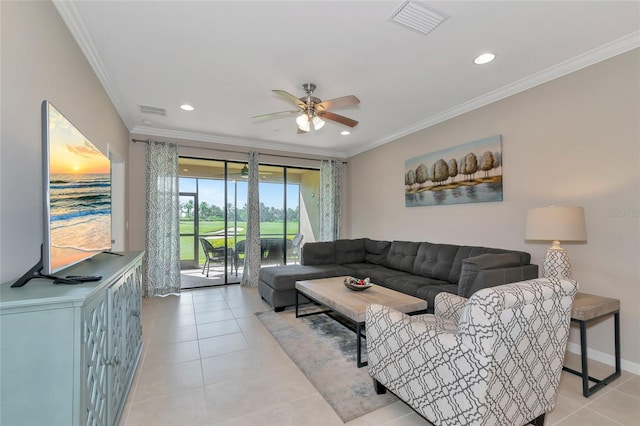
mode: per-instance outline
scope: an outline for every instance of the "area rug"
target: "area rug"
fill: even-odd
[[[366,367],[356,368],[356,334],[342,324],[324,314],[295,318],[295,310],[287,310],[278,313],[270,311],[255,314],[275,338],[283,349],[345,423],[351,420],[390,404],[398,400],[395,396],[388,392],[382,395],[376,395],[372,380]],[[363,338],[362,360],[367,360],[366,343]]]

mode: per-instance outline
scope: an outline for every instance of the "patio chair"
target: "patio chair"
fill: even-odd
[[[235,249],[233,257],[233,266],[235,270],[235,275],[238,276],[238,271],[240,264],[244,264],[245,251],[246,247],[246,240],[240,240],[235,245]]]
[[[205,237],[200,237],[199,239],[202,245],[203,250],[205,255],[205,262],[203,266],[202,274],[204,275],[205,267],[206,269],[206,276],[209,277],[209,273],[210,267],[212,262],[218,262],[222,261],[224,264],[225,258],[225,254],[226,252],[224,247],[214,247]]]
[[[262,238],[261,241],[261,253],[262,265],[283,265],[283,259],[284,245],[285,243],[283,238]]]
[[[299,254],[301,245],[304,235],[300,234],[296,234],[291,241],[291,245],[287,247],[287,262],[292,261],[297,264],[299,261]]]

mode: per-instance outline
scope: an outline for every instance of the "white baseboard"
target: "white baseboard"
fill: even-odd
[[[590,359],[615,367],[615,357],[609,354],[591,349],[589,349],[588,354]],[[621,360],[621,369],[632,373],[640,376],[640,364],[622,359]],[[576,343],[569,342],[567,346],[567,350],[572,353],[580,355],[581,349],[580,345]]]

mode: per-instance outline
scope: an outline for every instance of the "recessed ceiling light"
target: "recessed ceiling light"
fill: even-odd
[[[349,135],[350,135],[350,132],[346,130],[342,130],[340,134],[344,136]]]
[[[195,108],[192,106],[188,104],[183,104],[179,106],[182,110],[189,111],[193,111]]]
[[[474,63],[478,65],[480,65],[488,63],[494,60],[495,58],[495,54],[488,52],[489,53],[484,53],[478,56],[474,59]]]

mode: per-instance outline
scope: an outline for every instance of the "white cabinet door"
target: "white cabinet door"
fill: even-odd
[[[82,393],[84,402],[81,406],[85,407],[82,424],[89,426],[108,426],[107,388],[108,384],[108,338],[107,334],[108,314],[108,306],[106,292],[102,292],[83,306],[82,324],[83,332],[83,371],[81,376],[84,380]]]
[[[141,304],[142,296],[142,267],[139,263],[125,278],[127,295],[126,299],[127,305],[126,330],[125,343],[125,363],[127,367],[127,376],[132,378],[141,349],[142,341],[142,329],[141,314],[142,308]]]
[[[125,357],[126,347],[125,335],[126,333],[127,298],[128,296],[125,276],[121,276],[108,290],[109,308],[109,377],[108,393],[109,397],[109,425],[114,424],[118,409],[127,384],[127,369]]]
[[[108,288],[109,308],[109,368],[108,383],[109,411],[109,424],[115,425],[120,417],[139,357],[142,342],[141,333],[141,263],[129,270],[113,284]]]

